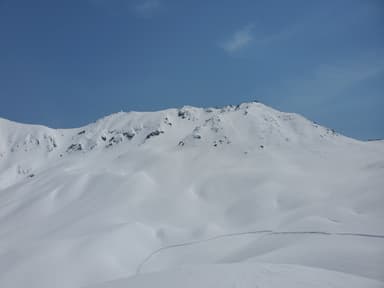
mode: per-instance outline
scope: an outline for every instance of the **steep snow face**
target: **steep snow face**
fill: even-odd
[[[17,124],[0,118],[0,287],[7,287],[125,287],[179,287],[185,281],[185,287],[212,287],[212,283],[227,283],[225,287],[281,287],[281,282],[296,287],[311,285],[321,287],[329,283],[335,287],[383,287],[384,247],[384,142],[362,142],[345,137],[294,114],[280,112],[259,103],[247,103],[220,109],[187,107],[147,113],[134,112],[113,114],[81,128],[56,130],[40,126]],[[246,276],[248,282],[238,282]]]

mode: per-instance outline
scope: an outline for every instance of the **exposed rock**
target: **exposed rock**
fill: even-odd
[[[79,143],[75,144],[71,144],[67,149],[66,152],[70,153],[76,151],[81,151],[83,149],[81,144]]]
[[[129,140],[131,140],[135,135],[135,133],[129,132],[123,132],[123,136],[127,138]]]
[[[153,131],[147,135],[145,139],[146,139],[146,140],[151,138],[152,137],[157,136],[164,133],[165,132],[160,130],[157,130]]]

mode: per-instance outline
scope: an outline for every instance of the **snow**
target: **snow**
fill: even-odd
[[[143,275],[126,279],[121,279],[100,284],[91,288],[124,288],[129,287],[136,288],[159,287],[159,282],[162,287],[175,288],[182,287],[189,288],[200,287],[204,288],[213,287],[231,288],[236,287],[246,288],[263,287],[273,288],[288,287],[302,288],[315,287],[323,288],[328,287],[338,288],[345,287],[382,287],[382,283],[369,279],[348,275],[343,273],[294,265],[280,264],[251,264],[238,263],[234,264],[203,265],[199,266],[177,268],[171,271],[165,271]]]
[[[42,126],[19,124],[0,118],[0,287],[213,287],[384,287],[384,193],[384,141],[361,142],[338,134],[295,114],[279,112],[260,103],[245,103],[220,109],[187,107],[156,112],[122,112],[108,116],[84,127],[57,130]]]

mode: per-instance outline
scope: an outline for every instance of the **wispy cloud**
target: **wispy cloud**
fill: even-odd
[[[143,17],[151,17],[161,6],[161,2],[158,0],[143,0],[134,6],[134,10],[138,16]]]
[[[253,25],[249,25],[239,30],[234,32],[232,36],[227,40],[222,43],[218,45],[227,52],[229,53],[233,53],[238,51],[242,49],[251,43],[253,39],[252,31],[253,29]]]
[[[254,25],[247,25],[241,29],[237,30],[225,41],[218,45],[228,53],[232,54],[241,50],[244,48],[252,45],[257,48],[264,48],[268,47],[272,45],[276,45],[284,41],[288,40],[297,33],[299,27],[293,26],[282,29],[282,30],[272,34],[262,35],[256,31]]]
[[[285,80],[274,89],[273,93],[284,96],[280,101],[289,106],[288,103],[292,103],[296,105],[310,105],[312,106],[328,104],[338,98],[344,93],[356,87],[365,81],[370,79],[384,72],[384,59],[372,59],[370,60],[354,60],[342,63],[330,65],[326,64],[318,65],[312,72],[299,76]]]

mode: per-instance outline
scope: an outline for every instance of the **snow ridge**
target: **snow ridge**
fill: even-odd
[[[0,172],[5,173],[7,180],[0,178],[0,187],[4,188],[24,177],[33,177],[40,168],[39,163],[50,163],[67,157],[74,153],[89,153],[95,151],[103,151],[119,145],[138,146],[156,146],[162,149],[177,149],[200,146],[205,146],[219,148],[230,145],[247,153],[250,148],[257,147],[262,149],[267,145],[296,145],[298,141],[309,144],[315,141],[330,143],[334,141],[353,141],[339,135],[331,129],[322,127],[296,114],[279,112],[260,103],[256,102],[220,108],[199,108],[188,106],[178,109],[172,109],[156,112],[122,112],[110,115],[86,126],[74,129],[61,129],[57,130],[42,126],[19,124],[0,118]]]

